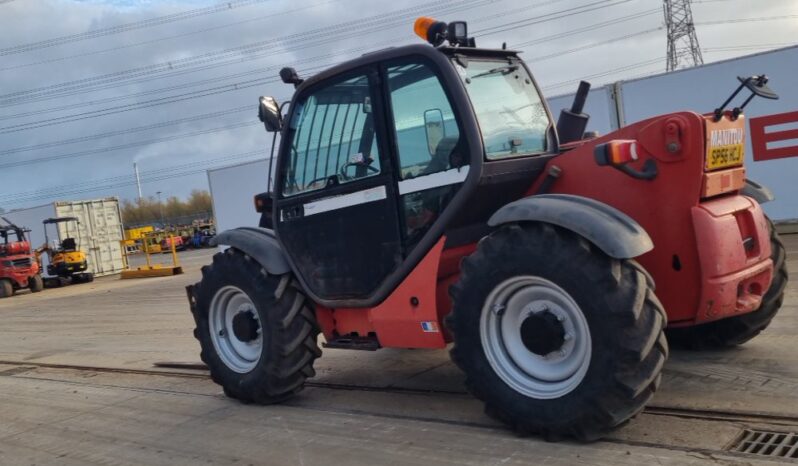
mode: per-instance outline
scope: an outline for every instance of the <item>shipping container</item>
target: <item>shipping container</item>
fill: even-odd
[[[208,170],[208,181],[212,199],[213,213],[216,223],[216,231],[220,232],[242,226],[259,226],[260,215],[255,210],[253,195],[267,191],[268,159],[254,161],[221,168]]]
[[[79,201],[61,201],[50,204],[9,212],[3,215],[16,224],[31,229],[30,240],[33,247],[38,248],[44,245],[45,241],[43,221],[48,218],[61,217],[75,217],[79,219],[77,229],[74,222],[57,224],[57,232],[55,225],[48,225],[48,235],[52,246],[66,237],[68,228],[69,236],[75,238],[79,247],[87,255],[88,271],[98,276],[120,273],[124,267],[122,252],[123,228],[118,199],[114,197],[100,199]],[[47,256],[42,255],[43,270],[46,270]]]

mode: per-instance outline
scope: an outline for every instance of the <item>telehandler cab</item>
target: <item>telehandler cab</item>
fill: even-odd
[[[464,22],[444,23],[420,17],[414,29],[431,44],[392,48],[370,53],[302,80],[290,67],[281,71],[282,80],[297,87],[285,117],[274,98],[261,97],[260,116],[268,131],[281,132],[273,189],[254,198],[262,217],[260,228],[244,227],[218,234],[214,244],[230,246],[203,269],[203,280],[187,289],[203,360],[227,395],[243,401],[266,404],[283,401],[301,390],[321,352],[316,341],[321,331],[327,348],[443,348],[452,343],[451,358],[465,372],[467,388],[486,404],[486,411],[518,432],[593,440],[640,412],[657,389],[669,349],[663,329],[671,327],[673,340],[683,345],[719,347],[744,343],[766,327],[780,307],[787,279],[784,248],[759,205],[770,197],[767,190],[746,180],[743,165],[744,119],[739,108],[702,115],[687,111],[646,119],[600,137],[584,137],[588,116],[581,112],[589,85],[582,84],[572,109],[564,111],[556,125],[529,70],[516,51],[477,48]],[[752,77],[739,85],[760,96],[775,98],[764,77]]]

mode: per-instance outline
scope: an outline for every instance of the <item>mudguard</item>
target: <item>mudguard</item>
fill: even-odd
[[[745,196],[750,197],[757,201],[759,204],[763,204],[767,202],[773,201],[775,197],[770,189],[751,180],[745,179],[745,184],[741,190],[740,193]]]
[[[616,208],[598,201],[580,196],[563,194],[542,194],[521,199],[506,205],[493,214],[487,223],[492,227],[510,223],[533,221],[549,223],[572,231],[582,236],[613,258],[624,259],[637,257],[653,249],[653,243],[647,232],[633,219]]]
[[[211,246],[226,245],[235,248],[250,256],[263,266],[269,274],[278,275],[288,273],[291,269],[283,251],[273,231],[265,228],[241,227],[220,233],[210,240]]]

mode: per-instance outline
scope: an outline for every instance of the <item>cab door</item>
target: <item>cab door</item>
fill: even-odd
[[[385,142],[385,127],[378,75],[375,67],[368,67],[323,82],[303,91],[292,107],[283,143],[277,185],[275,229],[295,270],[311,293],[322,300],[361,300],[370,297],[390,273],[396,270],[402,261],[401,240],[393,176]]]

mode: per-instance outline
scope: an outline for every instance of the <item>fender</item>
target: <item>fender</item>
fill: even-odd
[[[739,193],[745,196],[750,197],[757,201],[759,204],[763,204],[767,202],[773,201],[775,197],[770,189],[749,179],[745,179],[745,184]]]
[[[627,259],[639,256],[653,249],[654,245],[648,233],[632,218],[615,208],[602,202],[576,195],[558,194],[544,194],[524,198],[506,205],[493,214],[487,223],[492,227],[510,223],[533,221],[548,223],[567,229],[582,236],[602,250],[608,256],[618,259]]]
[[[280,275],[290,272],[291,269],[283,251],[272,230],[252,227],[241,227],[225,231],[212,238],[210,242],[211,246],[226,245],[238,249],[253,258],[264,267],[269,274]]]

